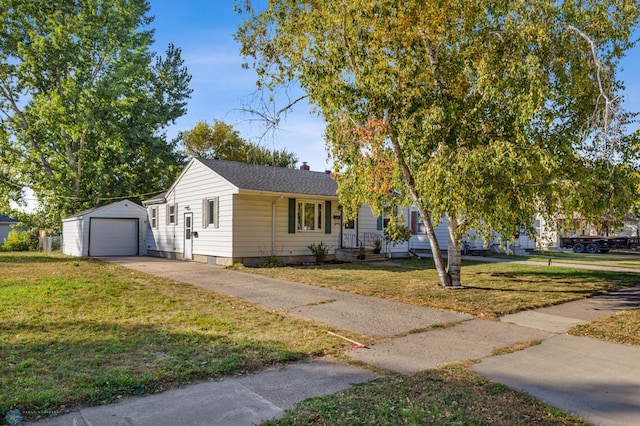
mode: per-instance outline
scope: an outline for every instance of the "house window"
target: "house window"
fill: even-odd
[[[167,225],[176,225],[177,223],[177,204],[171,204],[167,205]]]
[[[150,208],[150,220],[151,226],[154,230],[158,228],[158,207],[156,206]]]
[[[355,221],[356,220],[352,219],[344,222],[344,229],[349,229],[351,230],[355,229]]]
[[[411,228],[412,234],[426,234],[426,228],[424,220],[422,216],[419,211],[411,211]]]
[[[211,227],[218,228],[219,206],[219,197],[214,197],[203,200],[203,228]]]
[[[380,231],[384,231],[387,227],[391,219],[391,216],[386,213],[382,213],[379,217],[378,215],[376,226],[376,230]]]
[[[299,201],[297,204],[297,230],[306,231],[318,231],[322,230],[322,203],[314,202]]]

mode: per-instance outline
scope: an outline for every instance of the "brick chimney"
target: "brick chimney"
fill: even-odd
[[[308,163],[306,162],[302,162],[304,163],[300,166],[300,170],[310,171],[310,166],[306,164]]]

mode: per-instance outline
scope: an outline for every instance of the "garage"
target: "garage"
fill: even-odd
[[[129,256],[144,255],[146,244],[147,212],[145,208],[129,200],[123,200],[118,202],[85,210],[62,220],[62,250],[64,254],[76,256]]]
[[[139,241],[138,240],[138,219],[134,218],[99,218],[93,217],[90,219],[89,240],[89,256],[133,256],[138,254]]]

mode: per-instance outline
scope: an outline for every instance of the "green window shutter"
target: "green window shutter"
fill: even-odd
[[[295,233],[296,229],[296,199],[294,198],[289,198],[289,204],[288,225],[288,233]]]
[[[383,217],[381,214],[377,219],[377,225],[376,229],[379,231],[382,231],[383,229]]]
[[[325,204],[325,234],[331,234],[331,222],[332,218],[331,201],[326,201]]]

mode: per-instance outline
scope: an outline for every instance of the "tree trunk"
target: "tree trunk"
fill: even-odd
[[[456,232],[458,224],[456,219],[449,218],[447,227],[448,227],[449,240],[448,255],[448,266],[447,266],[449,278],[450,287],[461,287],[461,254],[460,245],[456,237]]]
[[[451,287],[451,278],[447,272],[442,256],[442,252],[435,234],[435,228],[433,224],[433,219],[429,216],[425,215],[422,209],[418,207],[420,213],[424,219],[424,222],[428,239],[431,247],[432,255],[438,276],[440,285],[444,287]]]
[[[412,172],[404,158],[402,147],[394,131],[390,131],[389,137],[393,147],[394,153],[405,183],[413,201],[424,220],[427,236],[430,243],[432,254],[439,279],[439,283],[444,287],[451,287],[451,281],[444,264],[440,247],[435,234],[435,229],[431,212],[423,208],[413,176]],[[386,116],[389,111],[385,111]]]

